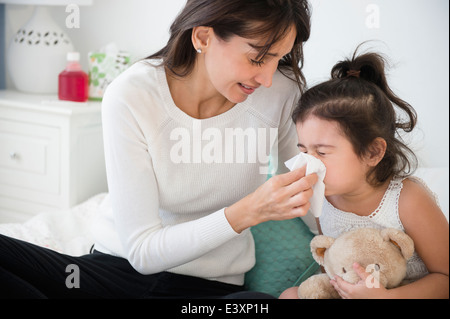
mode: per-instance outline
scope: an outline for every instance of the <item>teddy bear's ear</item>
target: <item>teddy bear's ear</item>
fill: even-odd
[[[386,228],[381,231],[382,236],[385,241],[389,241],[399,248],[404,258],[407,260],[413,255],[414,251],[414,243],[412,239],[405,233],[403,231],[391,228]]]
[[[335,239],[334,238],[322,235],[318,235],[313,238],[310,244],[311,250],[313,257],[318,264],[322,266],[324,263],[324,257],[326,249],[328,249],[333,243]]]

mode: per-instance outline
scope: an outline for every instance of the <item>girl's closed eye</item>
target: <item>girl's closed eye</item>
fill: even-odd
[[[326,154],[326,153],[318,151],[316,151],[316,154],[320,156],[325,156]]]
[[[297,146],[298,147],[300,152],[304,153],[308,153],[308,149],[306,147],[299,143]],[[314,154],[318,155],[319,156],[325,156],[327,153],[324,152],[324,150],[317,150],[317,148],[314,152]]]

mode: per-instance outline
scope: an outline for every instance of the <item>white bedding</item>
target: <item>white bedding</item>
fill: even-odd
[[[0,233],[5,235],[23,240],[45,247],[67,254],[75,256],[79,256],[88,253],[93,244],[93,240],[90,231],[90,226],[94,216],[96,215],[106,194],[104,193],[95,196],[71,209],[59,212],[41,213],[35,216],[23,223],[12,223],[0,224]]]
[[[79,256],[88,253],[93,244],[92,235],[90,231],[93,219],[99,210],[104,199],[107,194],[103,193],[93,197],[81,204],[65,211],[48,213],[41,213],[23,223],[18,223],[0,224],[0,233],[12,237],[20,239],[64,253],[75,256]],[[417,171],[416,175],[426,182],[428,186],[436,196],[448,222],[449,218],[449,167],[444,168],[422,168]]]

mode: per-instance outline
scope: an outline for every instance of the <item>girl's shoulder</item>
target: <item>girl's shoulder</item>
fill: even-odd
[[[403,185],[398,204],[399,216],[406,229],[409,220],[425,220],[431,217],[436,217],[443,214],[440,208],[436,197],[434,194],[422,180],[416,177],[409,177],[403,180]]]
[[[422,179],[414,176],[409,176],[411,177],[405,178],[402,182],[403,186],[401,195],[400,200],[403,200],[403,204],[405,204],[409,206],[415,204],[419,202],[424,202],[432,201],[437,204],[437,200],[436,196]]]

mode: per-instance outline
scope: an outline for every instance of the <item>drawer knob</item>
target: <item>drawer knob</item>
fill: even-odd
[[[19,155],[15,152],[10,152],[10,153],[9,155],[11,160],[15,160],[19,158]]]

